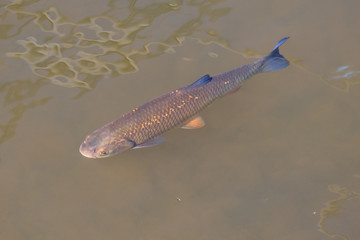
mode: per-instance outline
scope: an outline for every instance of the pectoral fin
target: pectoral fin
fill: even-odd
[[[200,128],[205,126],[205,123],[203,119],[199,116],[198,116],[194,118],[193,118],[189,121],[185,123],[182,127],[184,129],[195,129]]]
[[[135,146],[133,149],[142,148],[150,147],[163,143],[165,140],[166,139],[161,137],[157,137],[152,139],[151,139],[141,144]]]

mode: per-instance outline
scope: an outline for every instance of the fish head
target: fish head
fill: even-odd
[[[86,137],[84,141],[81,145],[79,149],[80,153],[84,156],[90,158],[103,158],[112,156],[121,153],[134,147],[136,143],[124,137],[115,136],[108,131],[103,131],[100,129]]]

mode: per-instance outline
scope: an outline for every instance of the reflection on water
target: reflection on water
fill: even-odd
[[[40,39],[33,36],[17,42],[26,49],[22,52],[8,53],[8,56],[25,60],[37,76],[49,79],[55,84],[66,87],[92,88],[87,81],[88,76],[102,76],[110,74],[115,77],[121,74],[131,73],[137,71],[137,65],[140,60],[156,57],[165,53],[173,52],[175,46],[180,46],[185,37],[194,36],[198,32],[207,33],[202,37],[197,38],[202,43],[216,42],[221,45],[228,47],[227,42],[216,34],[215,30],[207,29],[201,29],[205,18],[209,17],[211,21],[215,21],[230,12],[230,8],[224,8],[215,6],[222,0],[211,1],[176,1],[161,3],[151,3],[144,6],[137,6],[136,1],[131,1],[128,7],[117,7],[117,1],[110,1],[108,10],[95,16],[85,18],[78,22],[73,22],[65,18],[56,7],[52,6],[44,10],[33,11],[27,10],[28,6],[39,1],[21,2],[17,1],[6,6],[7,11],[23,19],[29,19],[21,25],[22,29],[26,24],[38,26],[40,30],[48,34],[46,38]],[[168,21],[164,16],[170,12],[182,12],[190,16],[184,21],[172,21],[173,26],[168,29],[154,33],[153,27],[155,20]],[[3,24],[4,33],[0,36],[6,38],[13,36],[10,32],[18,33],[21,29],[13,30],[20,25]],[[181,6],[186,4],[186,8]]]
[[[349,91],[350,85],[354,84],[358,84],[360,83],[360,79],[359,74],[360,76],[360,71],[358,70],[353,70],[352,67],[351,67],[347,65],[343,65],[345,66],[341,66],[334,72],[329,76],[324,77],[325,81],[329,82],[330,85],[342,90],[347,91],[345,92]]]
[[[165,53],[175,53],[175,46],[181,46],[183,41],[187,38],[197,39],[200,44],[215,44],[227,49],[244,57],[252,57],[259,58],[264,55],[250,49],[243,51],[234,50],[225,38],[221,37],[214,29],[204,27],[204,19],[209,18],[211,22],[217,21],[220,17],[226,16],[232,8],[215,6],[223,0],[201,1],[174,1],[162,3],[152,3],[138,8],[136,1],[131,1],[128,6],[117,6],[117,1],[110,1],[108,5],[109,9],[103,13],[85,18],[77,22],[70,21],[64,17],[56,7],[52,6],[44,10],[32,11],[25,9],[30,5],[40,0],[34,0],[25,3],[17,1],[6,6],[8,12],[24,19],[21,25],[2,24],[3,32],[0,37],[5,39],[19,34],[24,26],[34,24],[42,31],[48,34],[45,39],[38,39],[33,36],[17,42],[24,47],[26,51],[9,53],[8,56],[25,60],[35,75],[49,79],[55,84],[66,87],[76,87],[90,89],[95,86],[97,82],[89,82],[89,77],[110,75],[114,77],[124,74],[136,72],[139,61],[156,57]],[[291,64],[310,73],[305,67],[300,64],[301,60],[290,58]],[[157,27],[158,22],[167,21],[169,28]],[[187,18],[166,17],[171,11],[177,16],[187,15]],[[313,73],[320,79],[325,80],[320,74]],[[348,84],[348,80],[343,79],[343,84]]]
[[[38,0],[30,1],[14,1],[4,7],[5,11],[1,14],[2,20],[0,27],[0,39],[7,39],[19,36],[26,27],[36,30],[31,30],[32,35],[16,42],[26,50],[8,53],[7,56],[25,60],[33,72],[40,79],[4,83],[0,85],[1,92],[7,96],[13,96],[19,105],[7,107],[9,116],[7,122],[0,125],[1,137],[0,143],[10,138],[15,132],[16,124],[26,109],[44,104],[51,98],[35,99],[35,92],[47,83],[42,79],[49,79],[54,84],[65,87],[79,87],[77,98],[94,88],[99,80],[107,75],[114,77],[124,74],[136,72],[139,61],[156,57],[165,53],[175,53],[174,47],[181,45],[185,38],[191,36],[195,38],[196,33],[205,33],[198,37],[199,42],[205,44],[214,43],[229,48],[229,44],[212,29],[202,29],[203,19],[208,16],[213,22],[230,12],[230,8],[224,8],[215,6],[222,0],[204,1],[174,1],[162,3],[153,3],[137,6],[136,1],[130,1],[127,6],[119,6],[119,1],[110,1],[107,10],[95,16],[85,17],[77,23],[63,16],[56,6],[50,6],[44,9],[30,10],[31,5],[42,2]],[[173,27],[155,33],[154,26],[155,19],[164,18],[160,21],[167,21],[166,16],[169,12],[177,12],[181,14],[186,14],[190,17],[168,23]],[[24,99],[17,94],[13,95],[16,91],[27,91],[34,94],[27,95],[29,103],[24,103]]]
[[[0,96],[2,97],[1,102],[3,103],[3,107],[7,110],[8,114],[7,119],[4,119],[5,123],[0,123],[0,144],[7,140],[15,135],[15,130],[19,121],[27,110],[32,108],[46,104],[52,97],[38,98],[37,99],[36,95],[40,88],[47,84],[45,80],[38,80],[34,81],[29,79],[25,80],[19,80],[12,82],[8,82],[0,85]],[[2,117],[6,118],[4,115]]]
[[[326,229],[329,229],[325,226],[327,221],[331,221],[335,217],[339,217],[344,215],[345,209],[344,205],[345,205],[347,201],[355,201],[359,204],[360,198],[360,193],[355,192],[347,189],[338,185],[329,185],[329,191],[338,195],[339,197],[326,203],[326,207],[322,209],[320,214],[321,218],[318,224],[319,230],[328,236],[332,238],[339,237],[345,240],[353,239],[343,232],[334,233],[336,226],[332,226],[330,231]],[[350,208],[352,212],[358,212],[358,204],[356,208]],[[355,221],[343,221],[350,223],[357,222]],[[346,210],[347,214],[352,214],[348,212],[350,210]],[[342,230],[337,230],[340,231]]]

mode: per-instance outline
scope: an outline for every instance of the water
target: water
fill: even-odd
[[[6,1],[1,2],[0,49],[0,239],[316,239],[359,239],[360,167],[358,144],[360,140],[359,70],[358,60],[360,33],[357,1],[267,1],[259,2],[221,1],[99,1],[33,1],[23,3]],[[292,63],[288,69],[255,76],[237,93],[216,102],[202,114],[207,126],[198,130],[176,129],[165,134],[167,141],[156,147],[131,151],[109,159],[93,160],[82,157],[77,149],[87,134],[132,108],[167,91],[189,84],[205,74],[217,74],[255,60],[270,51],[279,39],[286,36],[292,37],[280,50]]]

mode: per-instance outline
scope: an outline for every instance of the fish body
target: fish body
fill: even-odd
[[[112,156],[130,149],[151,146],[161,143],[163,139],[157,136],[175,127],[183,125],[186,128],[194,128],[201,127],[203,123],[201,118],[197,117],[198,113],[217,99],[235,91],[240,88],[244,81],[249,78],[258,73],[273,71],[287,67],[289,63],[279,52],[279,46],[285,42],[289,37],[281,39],[273,50],[266,56],[254,62],[221,74],[213,76],[206,75],[189,85],[169,92],[148,102],[130,111],[113,121],[96,130],[88,136],[80,146],[80,152],[83,156],[91,158],[100,158]]]

